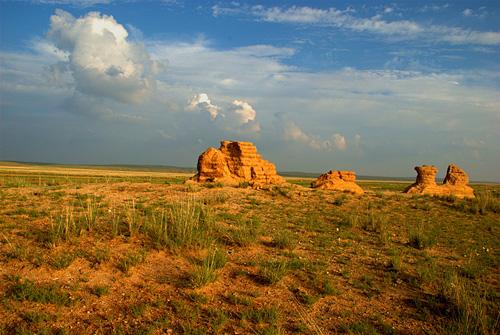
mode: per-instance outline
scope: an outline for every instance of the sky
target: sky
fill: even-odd
[[[331,169],[354,170],[359,175],[386,176],[415,176],[414,166],[428,164],[437,166],[443,178],[448,164],[455,163],[466,170],[472,180],[500,181],[500,2],[496,1],[202,1],[24,0],[10,1],[0,0],[0,160],[81,164],[133,164],[195,167],[198,155],[210,146],[218,147],[221,140],[252,141],[264,158],[276,164],[278,171],[324,172]]]

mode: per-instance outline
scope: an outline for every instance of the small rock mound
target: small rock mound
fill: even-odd
[[[473,189],[468,184],[468,177],[464,170],[454,164],[450,164],[448,167],[446,176],[442,185],[438,185],[435,180],[438,169],[434,166],[430,166],[424,165],[415,167],[417,174],[416,182],[405,189],[404,193],[415,194],[440,195],[446,196],[447,195],[452,195],[461,198],[466,197],[473,198],[474,194]]]
[[[355,183],[356,177],[355,172],[351,171],[343,171],[331,170],[326,173],[320,176],[314,181],[311,183],[311,187],[314,188],[333,190],[346,191],[357,194],[363,194],[364,192],[360,186]]]
[[[251,142],[222,141],[219,149],[209,148],[199,156],[197,167],[198,173],[191,179],[198,182],[220,182],[225,184],[234,185],[243,182],[247,182],[253,186],[259,186],[267,184],[281,184],[286,182],[281,176],[277,175],[275,165],[263,159],[258,153],[256,148]]]

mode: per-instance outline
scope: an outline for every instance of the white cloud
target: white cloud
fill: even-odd
[[[214,15],[249,14],[268,22],[300,24],[319,25],[335,27],[341,29],[345,29],[357,32],[366,32],[395,38],[406,39],[425,39],[455,44],[469,44],[500,45],[500,32],[486,31],[477,31],[456,27],[452,27],[440,25],[426,25],[420,24],[414,21],[406,20],[385,21],[379,16],[364,18],[357,17],[344,10],[339,10],[335,8],[323,9],[303,6],[305,7],[292,6],[287,8],[255,6],[247,8],[222,8],[219,6],[212,10]]]
[[[473,10],[468,8],[466,9],[461,13],[465,16],[472,16],[473,14]]]
[[[137,103],[153,92],[156,86],[155,76],[159,69],[159,64],[151,59],[149,54],[142,46],[127,41],[128,33],[123,26],[115,21],[113,17],[93,12],[77,19],[63,10],[57,10],[51,18],[51,23],[48,37],[58,49],[54,54],[68,55],[69,67],[75,81],[76,89],[81,92],[90,95],[109,98],[124,102],[132,102]]]
[[[236,115],[238,120],[240,124],[245,124],[255,120],[256,116],[256,112],[253,108],[248,102],[240,100],[235,100],[232,102],[233,108],[232,112]]]
[[[190,102],[187,108],[187,109],[191,111],[197,109],[195,108],[200,108],[207,111],[209,113],[212,120],[216,119],[220,111],[220,108],[216,105],[212,104],[211,101],[206,93],[201,93],[196,95],[195,95]]]
[[[346,150],[347,148],[347,142],[345,138],[345,137],[340,134],[335,134],[333,135],[334,143],[335,147],[340,150]]]
[[[342,156],[346,164],[370,166],[370,173],[405,175],[408,161],[414,159],[435,160],[436,164],[445,164],[450,161],[471,161],[475,163],[474,172],[494,177],[499,175],[491,166],[497,166],[500,159],[496,145],[498,141],[498,92],[499,72],[474,70],[441,72],[399,71],[386,69],[368,70],[345,68],[332,71],[299,71],[271,53],[249,52],[241,49],[217,50],[206,41],[182,42],[155,41],[146,44],[154,60],[169,59],[169,71],[158,75],[156,94],[137,105],[124,104],[93,96],[92,103],[77,100],[60,105],[72,97],[74,84],[63,84],[70,74],[66,71],[62,82],[45,80],[42,69],[58,61],[57,55],[40,51],[36,54],[0,53],[0,95],[2,99],[2,112],[14,111],[20,115],[30,112],[37,115],[59,111],[58,116],[48,120],[54,123],[54,130],[68,110],[88,115],[89,128],[102,127],[101,140],[112,142],[117,133],[123,134],[122,139],[131,138],[130,132],[138,129],[134,135],[138,147],[144,148],[144,139],[153,135],[161,141],[161,150],[155,151],[154,157],[159,157],[167,142],[176,144],[174,149],[187,147],[200,138],[201,143],[215,143],[222,138],[235,138],[254,141],[268,150],[270,159],[291,169],[321,170]],[[186,113],[186,104],[195,92],[207,92],[208,87],[210,104],[221,108],[215,120],[200,117],[195,113]],[[256,113],[252,121],[251,114],[234,112],[245,108],[231,104],[235,100],[248,103]],[[172,163],[190,165],[193,159],[184,149],[183,159]],[[461,146],[451,145],[453,141],[462,138],[479,139],[484,142],[461,141]],[[293,123],[284,121],[276,122],[275,113],[284,113]],[[484,155],[480,161],[473,158],[470,150],[480,150]],[[115,128],[118,120],[131,128]],[[140,156],[144,150],[126,148]],[[363,134],[362,150],[357,150],[362,138],[354,134]],[[103,122],[93,122],[92,116],[100,117]],[[237,81],[224,85],[225,78]],[[80,99],[87,100],[87,95],[78,94]],[[389,160],[393,170],[386,171]],[[18,125],[16,129],[23,135],[22,128]],[[206,148],[200,144],[195,150]],[[165,136],[155,130],[162,129]],[[295,157],[308,157],[299,161]],[[480,149],[471,148],[482,144]]]
[[[319,150],[326,150],[331,151],[336,150],[345,151],[347,148],[347,142],[346,138],[342,135],[337,133],[333,134],[328,140],[322,140],[317,136],[312,135],[305,132],[294,122],[289,120],[286,120],[283,126],[283,138],[286,140],[290,140],[305,144],[314,149]],[[282,120],[283,120],[283,117],[278,117]]]
[[[97,4],[109,4],[115,0],[30,0],[33,2],[42,4],[57,5],[71,5],[81,7],[88,7],[93,6]]]

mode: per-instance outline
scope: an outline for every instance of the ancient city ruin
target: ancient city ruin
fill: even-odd
[[[311,183],[311,187],[320,189],[333,190],[344,191],[356,194],[363,194],[364,192],[360,186],[355,183],[356,177],[355,172],[351,171],[343,171],[331,170],[326,173],[320,176],[314,181]]]
[[[415,167],[417,174],[416,182],[408,187],[403,193],[415,194],[438,195],[446,196],[451,195],[461,198],[474,198],[474,191],[468,184],[469,180],[465,171],[456,165],[450,164],[448,167],[446,176],[442,184],[437,184],[435,179],[438,169],[434,166],[423,165]]]
[[[258,154],[255,146],[251,142],[222,141],[219,149],[209,148],[199,156],[197,167],[198,173],[191,179],[200,182],[219,182],[224,184],[231,185],[247,182],[252,186],[256,186],[268,184],[281,184],[286,182],[281,176],[277,175],[275,165],[265,160]]]

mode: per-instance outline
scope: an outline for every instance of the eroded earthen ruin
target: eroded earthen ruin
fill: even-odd
[[[275,165],[265,160],[258,154],[255,146],[249,142],[222,141],[219,149],[209,148],[199,156],[197,167],[198,173],[191,179],[200,182],[218,182],[231,185],[247,182],[253,186],[258,186],[268,184],[281,184],[286,182],[281,176],[277,175]]]
[[[322,189],[344,191],[353,193],[358,194],[363,194],[364,192],[360,186],[355,183],[356,177],[355,172],[351,171],[343,171],[331,170],[326,173],[320,176],[314,181],[311,183],[311,187],[316,188]]]
[[[474,197],[474,191],[468,184],[469,180],[465,171],[456,165],[450,164],[448,167],[446,176],[442,184],[437,184],[435,179],[438,169],[434,166],[430,166],[424,165],[415,167],[417,174],[416,182],[408,187],[404,192],[412,194],[443,195],[442,196],[452,195],[461,198],[465,197],[472,198]]]

